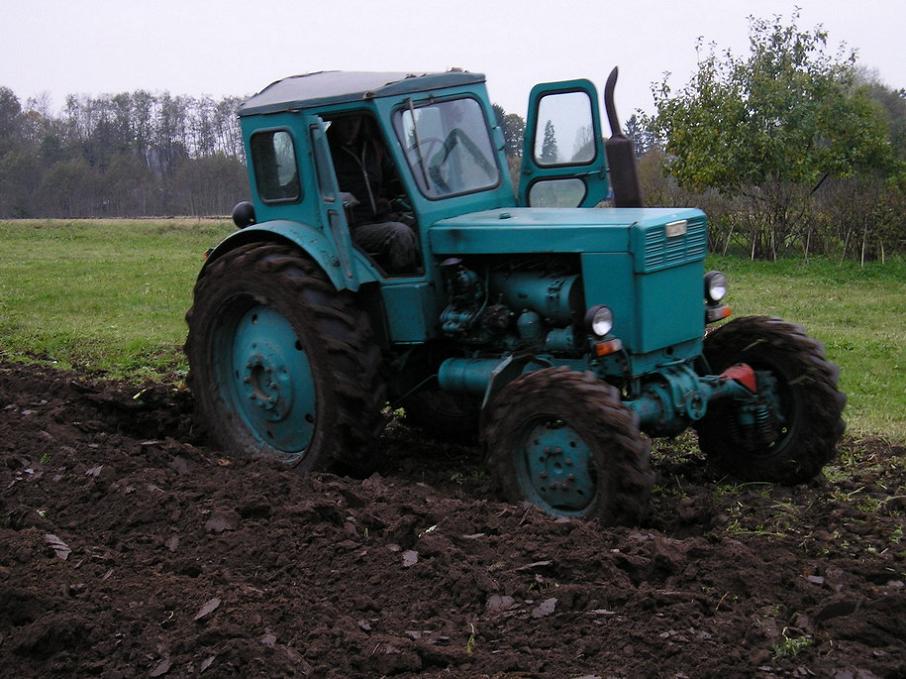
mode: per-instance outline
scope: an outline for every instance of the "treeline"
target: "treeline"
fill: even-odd
[[[46,99],[29,99],[23,104],[10,89],[0,86],[0,218],[43,217],[83,217],[227,214],[236,202],[248,194],[241,136],[235,113],[241,99],[175,96],[139,91],[94,97],[69,95],[60,114],[52,113]]]

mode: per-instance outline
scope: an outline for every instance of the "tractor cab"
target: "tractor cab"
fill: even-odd
[[[243,206],[243,215],[254,214],[253,220],[240,220],[246,226],[268,222],[285,221],[303,225],[323,254],[316,255],[336,284],[355,290],[362,284],[389,279],[432,279],[433,265],[424,255],[428,227],[437,220],[470,212],[515,205],[503,151],[503,135],[493,119],[482,75],[462,72],[427,74],[322,72],[278,80],[244,103],[238,112],[248,154],[252,209]],[[414,229],[419,245],[419,263],[408,271],[389,271],[386,263],[350,239],[350,223],[366,223],[370,215],[372,220],[400,220]],[[349,121],[355,121],[367,143],[344,148],[339,132],[349,128]]]
[[[591,81],[579,80],[538,85],[531,91],[521,174],[515,196],[504,152],[504,133],[495,121],[482,74],[455,71],[430,74],[323,72],[291,77],[275,82],[245,102],[238,111],[249,161],[251,203],[240,206],[237,217],[240,226],[284,220],[308,226],[324,235],[325,264],[338,270],[331,280],[353,290],[365,282],[404,277],[432,280],[434,264],[423,257],[429,226],[443,219],[496,208],[525,207],[592,207],[609,198],[609,186],[597,92]],[[359,247],[348,236],[351,222],[365,223],[370,210],[373,219],[400,218],[415,230],[421,260],[408,271],[391,272],[375,253]],[[341,145],[337,128],[356,119],[372,144],[353,150],[357,158]],[[352,181],[353,186],[343,186],[357,168],[369,181]]]

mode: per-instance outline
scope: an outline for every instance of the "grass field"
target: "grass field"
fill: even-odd
[[[186,365],[180,349],[187,330],[183,317],[190,304],[194,280],[203,261],[203,252],[236,228],[226,222],[186,220],[101,220],[55,221],[0,222],[0,349],[5,358],[22,359],[37,358],[70,367],[102,371],[112,376],[141,379],[185,370]]]
[[[185,220],[140,220],[42,221],[0,222],[0,355],[9,360],[39,360],[131,379],[183,374],[186,364],[180,350],[186,331],[183,315],[190,304],[192,288],[204,251],[234,229],[228,222]],[[829,356],[842,367],[842,387],[850,396],[846,415],[851,433],[883,435],[906,441],[906,262],[899,260],[859,268],[858,264],[813,260],[807,265],[795,259],[773,263],[714,257],[707,263],[728,273],[731,285],[729,300],[736,316],[752,314],[776,315],[804,324],[810,333],[825,343]]]

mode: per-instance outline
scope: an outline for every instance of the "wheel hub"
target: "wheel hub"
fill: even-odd
[[[562,422],[543,422],[530,430],[524,453],[526,465],[526,479],[534,495],[553,512],[567,515],[580,513],[591,504],[595,495],[595,482],[591,467],[591,452],[588,446],[573,428]]]
[[[276,422],[285,418],[291,410],[294,396],[289,377],[289,368],[281,363],[279,355],[274,355],[275,352],[269,351],[267,355],[260,353],[253,354],[246,363],[240,389],[243,395],[257,407],[262,410],[264,415],[268,420]]]
[[[232,324],[226,321],[222,337],[228,350],[218,354],[221,379],[229,383],[221,391],[228,404],[242,419],[251,434],[260,441],[283,452],[303,455],[313,436],[316,411],[316,391],[309,358],[288,319],[276,310],[263,305],[255,305],[237,317]]]

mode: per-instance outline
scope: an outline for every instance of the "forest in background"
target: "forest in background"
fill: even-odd
[[[52,112],[46,98],[28,99],[23,104],[11,89],[0,86],[0,218],[51,217],[77,218],[90,217],[187,215],[196,216],[228,214],[234,204],[248,194],[241,135],[236,112],[242,97],[191,97],[141,91],[94,96],[68,95],[61,113]]]

